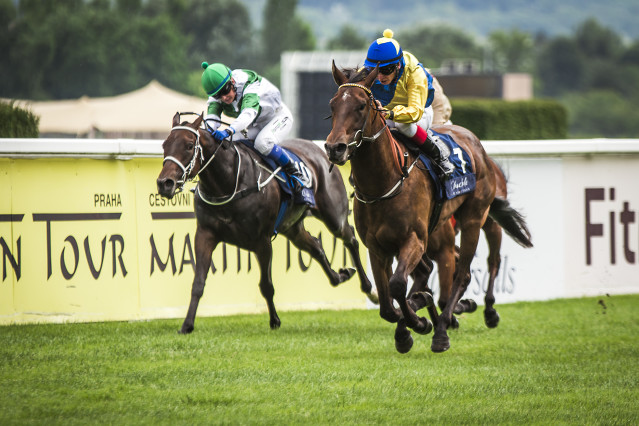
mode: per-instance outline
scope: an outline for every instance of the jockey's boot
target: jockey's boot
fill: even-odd
[[[440,169],[439,177],[443,180],[448,180],[454,171],[454,167],[449,158],[450,152],[447,146],[443,142],[439,141],[439,138],[433,135],[430,130],[426,131],[418,125],[417,128],[417,133],[410,139],[417,144],[421,151],[425,153],[429,157],[437,164]]]
[[[295,161],[290,158],[286,151],[282,150],[280,146],[275,145],[268,157],[274,161],[290,176],[293,183],[294,196],[297,201],[302,199],[303,181],[304,178],[299,169]]]

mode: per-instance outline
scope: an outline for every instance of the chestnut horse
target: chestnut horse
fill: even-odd
[[[331,162],[340,166],[350,160],[355,187],[363,194],[379,194],[374,202],[364,202],[359,198],[354,204],[355,224],[361,239],[368,248],[372,271],[380,298],[380,316],[390,322],[405,322],[406,326],[421,334],[429,330],[428,320],[417,315],[414,309],[421,307],[421,303],[409,303],[407,296],[407,276],[422,264],[429,240],[429,226],[434,206],[434,184],[428,174],[415,167],[397,167],[391,142],[393,138],[376,106],[375,100],[370,89],[378,74],[378,68],[367,74],[363,79],[357,74],[349,78],[333,64],[333,76],[339,87],[330,104],[332,115],[332,129],[326,140],[325,148]],[[470,266],[477,246],[480,230],[489,215],[522,246],[531,247],[530,234],[523,219],[504,199],[495,198],[496,188],[494,167],[476,136],[462,126],[437,126],[438,132],[450,135],[469,155],[476,180],[475,190],[444,201],[435,229],[455,215],[461,234],[459,259],[450,295],[445,307],[437,319],[431,348],[435,353],[448,350],[451,344],[446,330],[452,323],[454,309],[470,282]],[[408,150],[404,155],[413,166],[418,160]],[[393,258],[397,258],[397,268],[392,272]],[[399,304],[399,312],[393,305],[393,299]]]
[[[271,328],[278,328],[281,323],[273,302],[274,291],[271,274],[272,240],[281,204],[286,195],[263,160],[255,151],[241,143],[215,141],[207,130],[200,128],[204,119],[201,115],[192,123],[180,123],[180,112],[173,117],[173,128],[163,144],[164,156],[163,167],[157,180],[158,194],[170,199],[182,188],[186,181],[199,177],[194,199],[197,224],[195,236],[195,271],[189,308],[180,332],[184,334],[192,332],[198,305],[203,292],[211,261],[212,252],[221,241],[256,253],[260,270],[259,288],[267,303]],[[321,266],[333,287],[347,280],[356,272],[351,268],[343,268],[337,272],[332,269],[319,240],[311,236],[304,227],[304,219],[309,213],[322,221],[333,235],[343,241],[359,274],[361,289],[376,304],[377,298],[360,260],[358,243],[353,227],[348,224],[348,199],[340,171],[329,171],[330,164],[322,150],[311,141],[296,139],[283,142],[282,146],[292,151],[305,161],[314,182],[315,206],[310,208],[307,204],[291,204],[280,223],[279,232],[291,241],[296,247],[309,253]]]

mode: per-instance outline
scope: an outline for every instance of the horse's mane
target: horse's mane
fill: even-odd
[[[354,68],[342,68],[341,70],[345,75],[348,79],[348,83],[354,83],[359,82],[366,78],[371,71],[365,67],[356,67]]]

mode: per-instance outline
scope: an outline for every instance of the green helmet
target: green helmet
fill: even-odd
[[[202,67],[204,71],[201,78],[202,85],[204,89],[209,96],[215,96],[231,78],[231,70],[223,64],[219,63],[215,63],[210,65],[206,62],[202,62]]]

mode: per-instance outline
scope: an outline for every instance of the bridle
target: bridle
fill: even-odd
[[[355,146],[353,152],[364,142],[375,142],[388,127],[386,123],[375,135],[371,136],[364,136],[363,132],[367,125],[368,125],[370,114],[367,116],[362,128],[356,131],[352,142],[347,145],[348,147]],[[365,91],[369,99],[371,108],[379,114],[380,109],[377,108],[375,104],[375,99],[373,94],[370,89],[363,85],[355,83],[346,83],[339,86],[338,90],[343,87],[356,87],[361,89]],[[349,157],[352,156],[352,152]]]
[[[193,156],[187,166],[184,166],[181,161],[172,156],[168,156],[164,157],[163,164],[167,161],[173,162],[179,166],[183,173],[181,179],[177,182],[178,186],[175,192],[178,193],[182,191],[186,182],[195,180],[211,163],[224,143],[223,141],[219,144],[209,159],[204,163],[204,156],[202,146],[200,143],[200,135],[199,130],[188,126],[174,126],[170,131],[181,130],[186,130],[196,135],[196,139],[195,143]],[[263,188],[274,178],[281,179],[275,174],[282,168],[280,167],[273,171],[265,181],[261,182],[261,170],[257,179],[257,186],[248,188],[238,191],[241,172],[242,161],[242,157],[235,143],[231,143],[237,155],[238,161],[234,190],[232,194],[220,197],[212,197],[205,194],[201,191],[199,183],[195,188],[201,200],[210,205],[218,206],[226,204],[237,198],[246,196],[254,192],[258,192]],[[194,177],[188,178],[194,168],[198,158],[203,165]],[[269,171],[269,170],[254,160],[255,164],[259,167]]]
[[[192,158],[187,166],[184,166],[180,160],[172,156],[168,156],[164,157],[163,166],[166,161],[170,161],[178,165],[183,172],[181,179],[177,181],[178,187],[175,192],[181,192],[182,189],[194,167],[199,155],[201,164],[204,161],[203,152],[200,142],[200,134],[198,130],[188,126],[176,126],[171,129],[171,133],[176,130],[186,130],[196,135],[196,139],[194,149],[194,153]],[[192,177],[191,181],[196,177]]]
[[[384,195],[376,197],[367,195],[363,193],[354,185],[354,194],[356,199],[365,204],[371,204],[375,202],[395,197],[401,192],[404,180],[407,178],[418,160],[417,157],[409,167],[407,165],[407,152],[403,157],[404,164],[400,166],[401,176],[397,183],[388,191]],[[360,147],[363,142],[375,142],[385,131],[388,132],[389,140],[393,139],[385,119],[384,125],[379,131],[372,136],[364,136],[363,132],[369,121],[370,114],[368,114],[362,128],[356,132],[352,142],[347,145],[348,147],[355,146],[347,158],[350,159],[355,153],[356,149]],[[363,85],[355,83],[344,83],[337,89],[344,87],[356,87],[365,91],[369,99],[371,108],[376,112],[375,117],[379,116],[381,109],[376,107],[374,95],[370,89]]]

